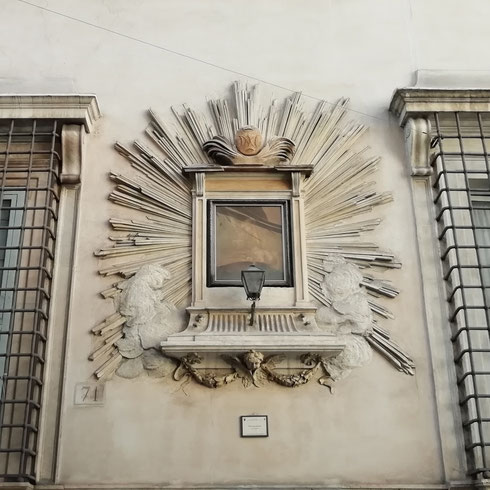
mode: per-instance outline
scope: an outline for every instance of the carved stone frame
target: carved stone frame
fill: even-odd
[[[284,279],[276,280],[268,280],[266,277],[265,286],[272,287],[294,287],[292,280],[294,265],[292,262],[292,255],[291,244],[292,246],[290,220],[291,222],[290,201],[287,199],[209,199],[207,205],[207,217],[208,221],[207,234],[207,287],[242,287],[241,281],[226,281],[217,279],[215,271],[216,259],[213,249],[216,241],[216,222],[215,213],[218,206],[226,204],[229,205],[273,205],[280,206],[281,210],[283,231],[282,230],[283,240],[283,253]]]
[[[206,188],[206,175],[212,175],[216,172],[235,174],[241,170],[249,175],[255,173],[254,178],[260,179],[261,174],[267,173],[278,176],[283,173],[290,174],[290,184],[288,188],[280,191],[246,191],[239,198],[252,200],[263,199],[286,199],[290,201],[290,208],[291,218],[290,225],[292,245],[293,276],[294,292],[295,297],[294,306],[298,307],[311,308],[308,290],[308,278],[306,258],[306,235],[304,219],[304,198],[302,190],[302,183],[312,170],[310,166],[297,166],[293,167],[269,167],[260,169],[247,167],[243,168],[210,166],[202,167],[189,167],[184,170],[193,180],[192,198],[193,202],[192,271],[192,299],[191,308],[200,308],[205,307],[205,294],[207,271],[206,231],[208,226],[207,217],[207,201],[212,198],[217,199],[231,199],[239,196],[235,193],[210,193]]]
[[[39,480],[55,481],[57,477],[55,471],[59,450],[58,444],[65,366],[65,351],[71,311],[73,278],[73,258],[78,230],[79,189],[81,182],[81,171],[84,159],[85,135],[93,130],[94,125],[101,115],[96,95],[26,95],[8,94],[0,96],[0,119],[56,119],[62,123],[61,137],[62,153],[60,204],[58,216],[58,237],[56,245],[54,272],[49,324],[50,335],[47,342],[46,362],[42,409],[40,416],[40,435],[36,470]]]
[[[227,353],[242,354],[251,350],[267,353],[292,353],[296,354],[317,353],[327,357],[339,354],[344,347],[344,343],[330,333],[320,331],[316,323],[316,308],[309,300],[306,255],[306,239],[302,183],[312,171],[311,166],[259,167],[222,167],[214,166],[188,167],[183,170],[193,181],[192,195],[193,199],[192,256],[192,304],[187,310],[189,318],[187,329],[180,333],[171,335],[161,344],[163,352],[168,355],[182,358],[191,353]],[[226,295],[226,288],[207,288],[207,231],[209,227],[207,212],[208,202],[214,200],[264,202],[289,202],[290,216],[293,287],[273,288],[281,290],[280,294],[276,294],[269,304],[259,305],[256,311],[257,325],[248,326],[249,305],[243,293],[240,297]]]
[[[454,362],[453,348],[448,333],[448,323],[447,302],[444,292],[437,238],[435,227],[435,215],[430,177],[432,172],[430,164],[430,115],[434,113],[455,112],[490,112],[490,89],[460,89],[408,87],[397,89],[393,95],[390,106],[390,112],[394,115],[405,132],[406,153],[411,175],[412,203],[417,233],[418,252],[425,305],[425,319],[431,357],[441,448],[445,471],[445,479],[449,482],[461,480],[466,471],[464,440],[455,369],[448,369]]]

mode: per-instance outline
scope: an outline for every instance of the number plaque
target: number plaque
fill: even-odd
[[[85,383],[78,383],[75,387],[75,397],[74,404],[80,406],[99,406],[104,404],[105,398],[105,385],[101,383],[87,382]]]

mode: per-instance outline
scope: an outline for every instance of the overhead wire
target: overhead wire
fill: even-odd
[[[186,53],[180,52],[162,45],[156,44],[137,37],[126,34],[122,32],[99,25],[89,21],[85,20],[24,0],[15,0],[18,2],[58,16],[120,37],[147,46],[199,63],[224,71],[267,85],[287,91],[291,93],[296,93],[298,91],[270,81],[211,62]],[[389,118],[384,118],[371,114],[353,109],[347,107],[347,111],[387,123],[389,122]],[[301,95],[307,98],[318,101],[323,101],[335,107],[336,103],[302,92]]]

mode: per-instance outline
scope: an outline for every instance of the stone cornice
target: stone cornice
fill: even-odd
[[[4,95],[0,95],[0,119],[55,119],[62,120],[67,123],[74,123],[83,124],[87,132],[91,132],[94,123],[101,115],[97,99],[95,95],[66,94],[54,95],[35,95],[13,94],[8,94]]]
[[[398,118],[400,126],[404,127],[408,118],[420,117],[429,113],[438,112],[490,112],[490,89],[450,89],[410,87],[406,88],[397,89],[394,94],[391,101],[389,110]]]

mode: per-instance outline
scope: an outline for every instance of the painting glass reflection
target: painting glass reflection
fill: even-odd
[[[287,216],[285,203],[269,204],[263,203],[259,204],[241,205],[228,203],[226,204],[215,204],[214,211],[214,247],[215,255],[212,262],[214,270],[214,280],[218,282],[224,281],[230,285],[230,281],[240,284],[240,273],[252,263],[266,271],[266,283],[272,284],[285,285],[289,278],[287,240]]]

